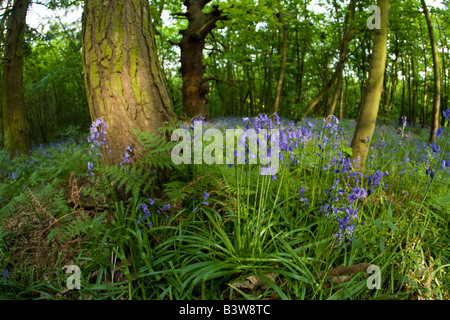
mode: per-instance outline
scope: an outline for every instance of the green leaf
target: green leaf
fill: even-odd
[[[352,148],[350,147],[345,146],[341,146],[341,148],[342,152],[343,152],[349,156],[352,156]]]

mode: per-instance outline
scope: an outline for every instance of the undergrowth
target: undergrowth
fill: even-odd
[[[313,120],[298,124],[283,121],[277,125],[272,119],[261,116],[256,121],[261,128],[274,125],[282,130],[286,137],[278,172],[273,175],[261,175],[261,166],[251,164],[173,165],[169,152],[178,142],[163,142],[159,137],[142,132],[134,132],[142,143],[143,157],[131,166],[125,159],[120,166],[104,166],[96,152],[105,146],[99,143],[94,151],[90,143],[63,143],[35,148],[31,154],[10,160],[7,152],[0,150],[0,298],[7,299],[370,299],[449,299],[450,280],[448,273],[450,262],[449,229],[450,215],[448,127],[433,146],[425,143],[425,133],[417,131],[412,134],[389,126],[377,126],[364,176],[351,170],[349,142],[355,122]],[[67,276],[63,268],[74,264],[81,269],[81,290],[67,290]],[[380,289],[367,289],[368,265],[377,265],[381,272]],[[205,128],[224,129],[233,122],[216,121],[213,125],[205,123]],[[257,124],[239,119],[232,125],[247,129]]]

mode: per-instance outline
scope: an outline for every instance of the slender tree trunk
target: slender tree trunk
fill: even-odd
[[[332,77],[314,98],[309,102],[303,115],[301,119],[302,121],[306,116],[320,101],[328,92],[334,83],[342,73],[346,59],[347,55],[347,46],[353,37],[355,29],[354,17],[355,13],[355,0],[351,0],[348,6],[348,10],[350,13],[352,22],[348,31],[343,38],[340,44],[340,49],[339,60],[336,66],[335,71]],[[349,17],[348,13],[344,22],[348,22]]]
[[[426,123],[427,114],[428,108],[428,99],[427,101],[428,95],[428,81],[427,60],[426,53],[424,56],[424,66],[425,70],[424,81],[424,94],[423,98],[422,117],[422,128],[424,128]]]
[[[407,116],[409,124],[410,123],[412,123],[412,107],[411,92],[412,94],[411,87],[411,79],[410,68],[410,64],[411,63],[408,63],[407,73],[408,95],[408,111]],[[409,57],[409,61],[410,62],[411,59]]]
[[[339,96],[340,92],[341,94],[342,84],[342,73],[338,78],[335,89],[329,108],[327,112],[327,116],[334,115],[335,111],[335,109]]]
[[[438,52],[437,45],[430,16],[426,5],[425,0],[421,0],[423,10],[427,24],[432,52],[433,61],[434,81],[434,87],[433,108],[431,125],[429,141],[430,143],[436,141],[436,135],[435,133],[439,127],[439,122],[440,100],[441,96],[440,77],[440,70]]]
[[[282,28],[283,41],[282,50],[282,59],[280,67],[280,71],[276,89],[275,100],[272,109],[272,114],[278,112],[281,100],[282,94],[283,83],[285,74],[287,54],[288,40],[288,27],[285,21],[283,11],[278,13],[280,24],[281,22]]]
[[[413,84],[412,95],[412,112],[411,114],[413,126],[417,125],[416,124],[416,114],[417,94],[417,78],[415,68],[415,63],[413,55],[411,57],[411,62],[413,79],[412,86]]]
[[[375,29],[374,45],[371,59],[369,73],[369,77],[365,88],[364,99],[361,106],[360,112],[351,145],[352,149],[352,153],[351,160],[356,170],[363,171],[371,140],[375,127],[377,115],[381,97],[387,53],[387,41],[389,14],[389,0],[378,0],[376,4],[380,7],[381,17],[380,29]]]
[[[24,102],[23,73],[23,56],[26,13],[31,1],[29,0],[15,0],[8,21],[4,56],[3,63],[2,103],[4,143],[12,158],[18,155],[28,153],[31,148],[31,138],[30,127],[26,116]]]
[[[389,113],[391,111],[393,107],[395,102],[396,92],[398,80],[398,63],[399,53],[397,48],[395,55],[396,53],[396,57],[394,61],[393,71],[391,75],[391,87],[389,99],[388,108],[387,107]]]
[[[109,164],[116,165],[122,161],[127,145],[132,148],[131,162],[142,156],[141,146],[131,129],[161,134],[158,129],[166,122],[174,125],[176,118],[159,64],[151,21],[149,2],[145,0],[86,0],[83,15],[83,61],[86,88],[89,106],[92,119],[102,117],[108,126],[107,133],[107,143],[111,152],[107,156]]]

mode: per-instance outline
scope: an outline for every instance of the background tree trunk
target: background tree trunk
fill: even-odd
[[[434,88],[433,109],[432,116],[430,133],[429,142],[434,142],[436,139],[435,131],[439,128],[439,121],[440,99],[441,95],[440,80],[440,72],[438,52],[436,41],[431,20],[425,1],[421,0],[423,10],[427,24],[432,52],[433,61],[434,79]]]
[[[282,24],[282,32],[283,38],[282,53],[282,57],[279,76],[276,89],[275,100],[272,109],[272,113],[278,112],[281,100],[283,84],[286,66],[287,53],[288,39],[288,27],[285,21],[283,11],[278,13],[280,23]]]
[[[28,153],[31,149],[31,135],[28,121],[25,113],[23,79],[23,56],[26,13],[31,1],[29,0],[15,0],[7,24],[7,31],[5,43],[5,51],[3,61],[4,65],[3,69],[2,98],[3,127],[4,143],[6,148],[10,153],[11,157]]]
[[[180,13],[175,15],[187,17],[189,24],[187,29],[179,31],[183,37],[180,43],[176,44],[180,46],[181,52],[181,71],[183,83],[182,89],[183,101],[183,116],[188,119],[200,115],[209,120],[211,119],[207,104],[206,94],[209,92],[209,85],[207,80],[202,77],[205,72],[205,67],[203,64],[203,52],[206,37],[216,26],[216,21],[227,19],[218,8],[218,5],[214,5],[211,13],[203,13],[204,7],[212,0],[185,0],[184,3],[187,9],[187,13]]]
[[[389,0],[378,0],[376,4],[380,7],[381,15],[381,22],[380,29],[375,29],[374,46],[370,64],[369,77],[365,89],[364,96],[351,145],[352,149],[352,153],[351,160],[355,170],[362,171],[366,160],[370,145],[370,141],[374,131],[382,92],[387,53],[387,40],[389,17]]]
[[[341,94],[342,82],[342,72],[337,81],[335,89],[329,108],[327,112],[327,116],[332,115],[334,115],[335,111],[335,109],[339,96],[340,92]],[[341,112],[340,115],[341,117]]]
[[[348,12],[350,13],[352,22],[347,32],[340,43],[340,49],[339,60],[336,66],[334,74],[324,87],[320,91],[308,104],[304,113],[301,118],[302,121],[306,116],[320,101],[327,93],[339,76],[342,76],[342,73],[346,59],[347,55],[347,47],[349,43],[353,37],[355,29],[354,17],[355,15],[355,0],[351,0],[348,6]],[[349,18],[349,16],[347,12],[344,25],[347,25]]]
[[[152,30],[149,3],[145,0],[86,0],[83,17],[83,60],[86,88],[92,120],[102,117],[108,125],[107,134],[107,142],[111,152],[108,156],[109,164],[116,165],[122,161],[126,147],[130,146],[133,150],[131,161],[135,160],[141,156],[140,144],[130,129],[135,129],[159,134],[158,129],[166,122],[173,124],[176,118],[172,105],[157,58],[154,37]]]

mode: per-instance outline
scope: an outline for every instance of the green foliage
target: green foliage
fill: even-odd
[[[28,107],[27,115],[31,126],[32,134],[35,143],[46,142],[58,139],[65,139],[68,135],[76,139],[80,131],[86,131],[90,123],[90,119],[86,97],[82,67],[81,40],[81,30],[77,24],[67,25],[60,23],[53,23],[44,35],[37,36],[33,34],[30,49],[27,53],[24,60],[24,73],[25,103]]]

